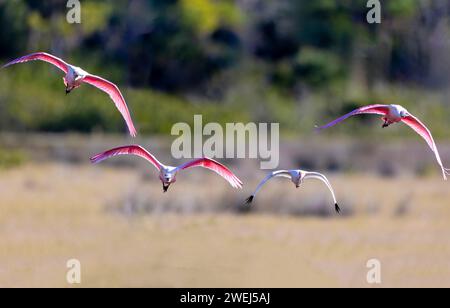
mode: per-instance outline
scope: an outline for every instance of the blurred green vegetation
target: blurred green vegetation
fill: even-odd
[[[21,165],[26,162],[26,155],[22,152],[18,150],[4,149],[0,147],[0,169],[6,169],[20,166]]]
[[[81,25],[66,22],[67,0],[1,0],[0,5],[0,58],[3,62],[39,50],[50,52],[118,84],[124,93],[139,131],[148,134],[167,134],[175,122],[192,122],[194,114],[203,114],[205,122],[280,122],[282,131],[287,137],[311,132],[314,127],[358,106],[371,103],[396,103],[404,105],[429,124],[437,138],[450,138],[448,90],[450,83],[450,2],[437,0],[429,1],[399,0],[382,3],[382,24],[372,26],[366,22],[367,0],[334,1],[330,0],[307,1],[289,0],[272,1],[258,0],[247,1],[231,0],[159,0],[109,1],[85,0],[81,2]],[[45,64],[35,63],[11,67],[0,71],[0,130],[8,131],[90,132],[94,131],[125,132],[123,121],[106,95],[86,85],[65,97],[61,73]],[[330,133],[354,133],[363,136],[378,128],[374,117],[361,117],[338,127]],[[403,135],[405,130],[400,129],[385,136]]]
[[[19,131],[39,131],[62,132],[71,131],[90,132],[94,130],[114,132],[125,132],[126,128],[120,115],[116,110],[113,103],[106,94],[86,85],[66,96],[62,80],[54,73],[60,73],[55,69],[46,69],[46,64],[37,64],[36,68],[22,66],[8,72],[9,77],[1,76],[0,81],[4,86],[0,92],[3,103],[2,107],[0,126],[3,130],[9,130],[10,126]],[[205,121],[218,121],[222,123],[237,121],[249,121],[247,114],[236,106],[229,108],[218,108],[215,103],[204,101],[195,104],[178,97],[145,89],[139,89],[123,88],[123,92],[127,99],[135,121],[141,131],[149,133],[164,134],[170,133],[172,124],[180,121],[189,123],[193,122],[193,114],[202,114]],[[36,79],[37,74],[41,76]]]

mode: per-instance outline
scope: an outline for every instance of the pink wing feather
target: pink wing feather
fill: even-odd
[[[233,188],[242,188],[243,183],[238,177],[231,172],[228,168],[214,160],[207,158],[202,158],[187,163],[177,168],[183,170],[193,167],[203,167],[210,170],[214,171],[228,181]]]
[[[449,170],[445,168],[444,167],[439,153],[436,144],[432,135],[428,128],[417,118],[411,115],[407,117],[402,119],[402,123],[403,122],[411,128],[423,138],[427,143],[435,155],[438,163],[442,170],[443,176],[445,180],[447,180],[447,176],[449,172]]]
[[[92,75],[88,75],[83,79],[83,83],[84,82],[94,86],[108,94],[113,101],[125,120],[129,130],[131,136],[136,137],[137,133],[132,120],[128,107],[122,94],[117,86],[109,81],[100,77]]]
[[[14,60],[8,63],[1,68],[5,68],[15,64],[28,62],[31,61],[39,60],[52,64],[60,69],[67,74],[68,70],[68,66],[66,62],[65,62],[61,59],[50,54],[42,52],[38,52],[36,53],[30,54]]]
[[[322,130],[333,126],[345,120],[346,119],[356,115],[365,114],[372,114],[387,115],[389,111],[389,107],[385,105],[381,105],[380,104],[376,105],[372,105],[361,107],[335,120],[323,126],[315,128],[317,129],[315,130]]]
[[[136,145],[131,145],[129,146],[125,146],[112,149],[102,153],[98,154],[91,158],[91,162],[95,164],[103,161],[111,157],[122,155],[135,155],[145,159],[148,161],[160,171],[162,164],[149,152],[140,146]]]

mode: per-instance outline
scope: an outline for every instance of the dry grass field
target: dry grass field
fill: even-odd
[[[66,260],[73,258],[80,259],[82,266],[82,287],[325,287],[371,287],[366,281],[366,261],[376,257],[382,264],[382,287],[450,287],[450,190],[437,173],[432,176],[419,178],[397,177],[392,179],[359,174],[336,175],[330,177],[346,214],[339,217],[331,212],[327,213],[304,210],[323,204],[332,206],[327,192],[321,184],[312,182],[298,190],[277,181],[262,191],[254,205],[255,212],[239,213],[239,200],[244,200],[256,183],[256,179],[246,185],[244,191],[235,193],[217,178],[202,170],[194,172],[190,181],[183,175],[167,194],[162,194],[160,184],[152,177],[143,176],[135,168],[52,163],[29,163],[20,167],[0,172],[0,287],[70,287],[66,282]],[[200,183],[201,175],[208,175],[208,184]],[[289,212],[278,210],[289,207]]]

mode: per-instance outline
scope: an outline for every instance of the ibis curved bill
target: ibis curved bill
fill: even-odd
[[[317,172],[312,172],[296,169],[298,170],[278,170],[270,173],[260,182],[255,191],[250,197],[245,200],[246,204],[249,204],[253,202],[257,194],[268,181],[274,178],[278,177],[287,178],[291,180],[298,189],[305,180],[311,179],[315,179],[321,181],[326,185],[330,192],[332,196],[335,205],[335,209],[338,214],[341,210],[339,206],[336,198],[335,193],[331,184],[325,175]]]

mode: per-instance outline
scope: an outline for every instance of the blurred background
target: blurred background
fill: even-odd
[[[408,128],[398,124],[382,131],[380,118],[372,116],[354,118],[319,135],[313,133],[314,124],[323,124],[359,106],[375,103],[400,103],[425,122],[433,133],[445,165],[450,166],[450,106],[448,100],[450,80],[450,3],[445,0],[410,0],[382,1],[382,24],[367,24],[367,0],[276,0],[181,0],[81,1],[81,24],[68,24],[66,0],[0,0],[0,63],[37,51],[46,51],[120,85],[140,134],[136,141],[128,138],[122,118],[106,95],[86,85],[66,97],[61,72],[45,63],[32,63],[13,66],[0,72],[0,286],[67,286],[65,261],[77,257],[83,266],[82,286],[216,287],[368,287],[366,261],[375,257],[382,262],[383,286],[450,286],[450,192],[425,141]],[[289,182],[275,181],[263,189],[251,209],[241,205],[264,176],[256,160],[230,160],[225,162],[246,184],[243,191],[235,192],[220,179],[204,170],[179,175],[179,181],[165,195],[151,167],[136,158],[118,158],[98,166],[89,166],[89,157],[105,149],[129,143],[140,143],[167,163],[178,164],[170,157],[171,129],[176,122],[192,123],[194,114],[202,114],[205,122],[278,122],[282,133],[280,167],[322,171],[330,177],[344,214],[336,216],[329,193],[321,183],[309,182],[297,191]]]

